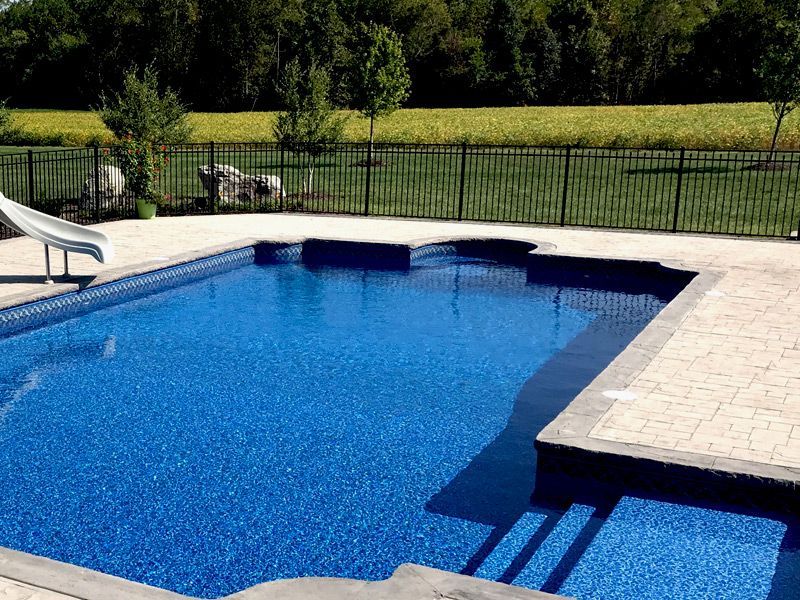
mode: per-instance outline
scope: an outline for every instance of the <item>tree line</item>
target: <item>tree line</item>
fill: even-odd
[[[283,73],[292,61],[323,66],[330,75],[332,100],[340,107],[353,104],[352,74],[358,69],[358,29],[369,22],[386,25],[399,35],[412,82],[407,106],[449,106],[693,102],[753,100],[764,98],[758,64],[780,23],[800,19],[797,0],[16,0],[0,0],[0,99],[8,98],[11,106],[84,108],[96,105],[102,93],[118,89],[128,69],[149,66],[158,71],[161,83],[174,89],[193,110],[242,110],[279,108]]]

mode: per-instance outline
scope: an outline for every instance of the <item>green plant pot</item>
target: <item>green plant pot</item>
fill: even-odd
[[[143,199],[137,199],[136,204],[138,216],[141,219],[151,219],[156,216],[157,208],[157,204]]]

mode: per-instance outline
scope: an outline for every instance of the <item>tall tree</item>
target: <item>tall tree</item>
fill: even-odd
[[[330,97],[331,81],[327,70],[313,61],[305,71],[301,68],[299,60],[295,59],[286,66],[279,92],[285,108],[277,117],[274,133],[280,143],[303,160],[306,167],[306,176],[303,182],[303,194],[312,194],[314,171],[319,157],[333,150],[331,144],[341,140],[345,118],[337,115]]]
[[[402,43],[398,35],[386,26],[372,23],[362,28],[362,41],[360,51],[356,59],[356,69],[354,97],[356,106],[361,113],[370,120],[369,145],[370,155],[374,139],[374,119],[393,113],[408,98],[410,80],[403,53]]]
[[[774,31],[776,16],[768,5],[768,0],[720,0],[716,8],[709,11],[708,19],[698,27],[691,41],[691,47],[681,68],[674,71],[665,81],[665,87],[670,90],[664,97],[686,102],[753,100],[760,95],[761,85],[757,72],[758,63],[765,50],[767,39],[763,32]]]
[[[199,41],[196,35],[200,14],[199,0],[147,0],[144,7],[145,15],[145,26],[148,36],[152,41],[152,63],[159,73],[161,83],[174,89],[183,90],[190,76],[194,62],[193,58]]]
[[[607,101],[608,95],[608,76],[610,39],[600,26],[598,13],[590,0],[558,0],[554,6],[548,22],[560,44],[560,68],[559,75],[560,101],[564,103],[587,104]]]
[[[277,62],[275,51],[278,33],[273,24],[279,20],[280,8],[276,3],[257,0],[201,0],[197,35],[199,36],[193,82],[193,94],[203,97],[210,108],[226,110],[252,110],[266,94],[272,92],[274,79],[271,75]]]
[[[633,99],[657,101],[662,99],[663,84],[671,73],[691,51],[694,37],[698,29],[704,25],[717,7],[716,0],[611,0],[603,6],[601,21],[610,41],[609,55],[611,74],[611,99],[615,102],[629,102]]]
[[[458,97],[460,105],[480,105],[485,101],[483,91],[492,78],[486,54],[485,33],[492,9],[492,0],[450,0],[449,9],[452,25],[440,39],[438,52],[433,55],[433,72],[425,81],[418,84],[417,90],[423,85],[433,89],[422,96],[439,105],[458,104],[451,101]]]
[[[16,104],[39,105],[43,102],[70,105],[80,93],[80,77],[74,77],[80,72],[82,49],[86,43],[78,15],[69,0],[33,0],[28,2],[13,3],[0,14],[0,78],[3,82],[4,95],[9,95]]]
[[[765,95],[771,107],[775,121],[775,126],[772,138],[769,161],[773,160],[776,149],[781,127],[786,117],[800,105],[800,22],[787,20],[779,23],[772,41],[767,49],[759,67],[759,73],[763,81]]]
[[[311,64],[324,65],[331,78],[331,98],[339,104],[346,104],[350,98],[347,83],[348,70],[352,61],[352,49],[355,33],[350,23],[341,10],[341,3],[336,0],[304,0],[296,28],[295,53],[303,64]]]
[[[525,12],[518,1],[511,0],[494,0],[492,10],[484,38],[485,54],[490,75],[485,79],[488,95],[498,104],[531,104],[547,96],[560,64],[559,48],[555,36],[544,19],[530,12]]]

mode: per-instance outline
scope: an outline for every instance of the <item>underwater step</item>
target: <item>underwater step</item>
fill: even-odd
[[[527,562],[517,576],[513,578],[514,585],[540,590],[562,560],[572,545],[584,529],[595,511],[593,507],[578,504],[574,504],[565,513],[551,532]]]
[[[623,497],[597,533],[559,590],[558,594],[588,600],[653,600],[665,598],[732,600],[737,599],[764,600],[768,598],[782,540],[787,530],[786,524],[764,518],[632,497]]]
[[[525,547],[547,518],[545,514],[528,512],[520,518],[487,557],[473,575],[485,579],[498,580],[514,560]]]

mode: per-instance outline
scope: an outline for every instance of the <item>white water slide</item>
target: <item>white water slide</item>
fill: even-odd
[[[114,258],[114,250],[110,239],[104,233],[39,212],[8,199],[0,192],[0,222],[20,233],[28,236],[44,244],[45,252],[46,283],[53,283],[51,275],[49,251],[50,246],[62,250],[64,254],[64,275],[69,277],[68,266],[68,252],[87,254],[102,263],[109,263]]]

